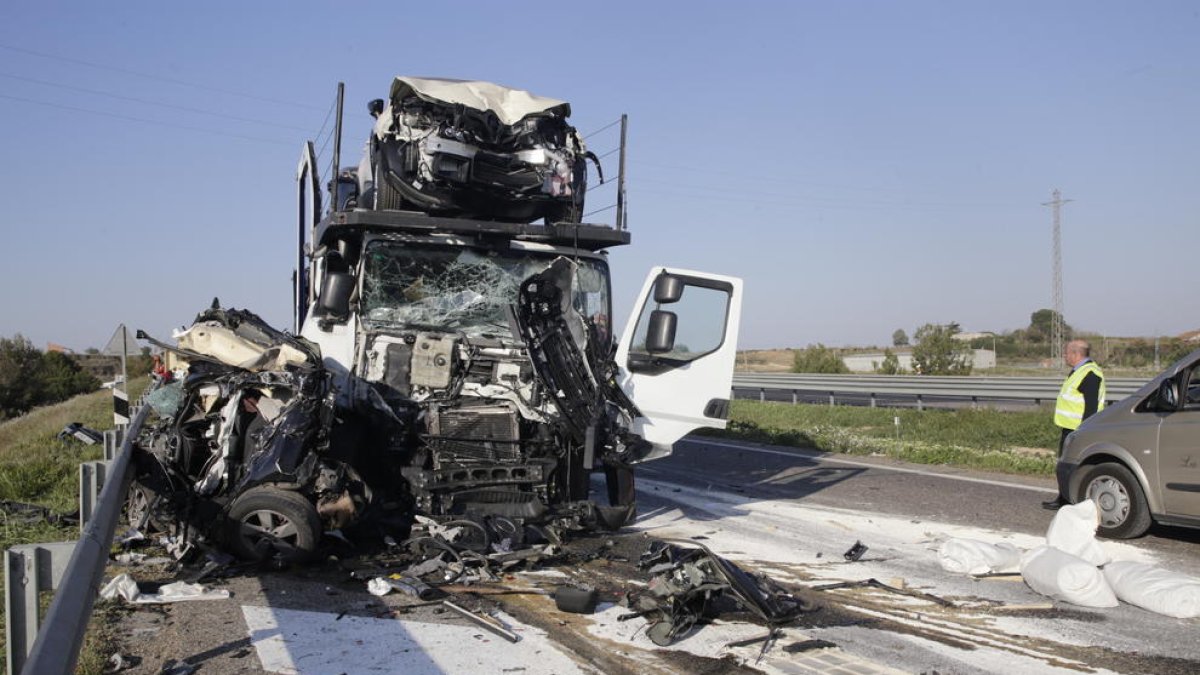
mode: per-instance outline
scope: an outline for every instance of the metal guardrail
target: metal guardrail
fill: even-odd
[[[5,551],[6,650],[8,673],[74,673],[79,652],[100,586],[132,473],[132,441],[137,435],[148,413],[143,394],[130,425],[123,430],[105,432],[105,462],[84,462],[80,468],[80,517],[81,537],[78,541],[14,546]],[[38,620],[38,594],[45,591],[56,591],[40,628]]]
[[[1021,401],[1037,403],[1056,400],[1063,379],[1048,377],[966,377],[903,375],[830,375],[775,373],[737,373],[733,380],[733,390],[758,390],[760,400],[766,400],[766,392],[791,391],[793,403],[797,403],[800,394],[828,396],[829,403],[834,406],[838,398],[868,399],[873,408],[882,397],[915,400],[919,409],[929,399],[970,402],[973,406],[982,401]],[[1149,380],[1135,378],[1107,378],[1106,382],[1107,400],[1116,401],[1134,393]]]

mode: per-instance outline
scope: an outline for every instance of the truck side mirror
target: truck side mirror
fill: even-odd
[[[373,99],[368,104],[368,111],[373,118],[378,118],[382,113],[384,109],[384,99]]]
[[[318,312],[323,315],[341,318],[348,316],[350,311],[350,299],[355,288],[356,279],[352,274],[344,272],[331,272],[326,274],[318,302]]]
[[[1160,384],[1158,392],[1158,402],[1160,410],[1173,411],[1179,408],[1179,400],[1178,391],[1176,383],[1173,379],[1166,379]]]
[[[646,339],[646,350],[650,353],[663,353],[671,351],[674,347],[677,323],[677,315],[673,312],[661,310],[653,310],[650,315]]]
[[[656,279],[654,293],[654,299],[657,304],[668,304],[678,302],[682,296],[684,284],[682,280],[677,277],[663,273]]]

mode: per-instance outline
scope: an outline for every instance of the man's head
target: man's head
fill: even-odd
[[[1090,345],[1086,340],[1077,339],[1069,342],[1066,346],[1065,358],[1067,365],[1073,368],[1086,359],[1090,357]]]

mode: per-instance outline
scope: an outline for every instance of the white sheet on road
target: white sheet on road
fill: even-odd
[[[571,659],[556,648],[541,630],[519,623],[504,614],[498,617],[523,639],[513,644],[480,628],[462,623],[440,623],[344,615],[339,621],[337,614],[245,605],[242,609],[250,637],[264,671],[292,675],[334,675],[371,672],[440,675],[444,673],[499,673],[507,670],[527,675],[583,672]]]
[[[1103,572],[1118,599],[1150,611],[1178,618],[1191,618],[1200,617],[1200,579],[1172,572],[1156,566],[1130,561],[1116,561],[1105,566]]]
[[[1100,608],[1116,607],[1120,604],[1101,571],[1094,564],[1053,547],[1043,546],[1028,552],[1022,559],[1021,573],[1027,585],[1037,592],[1052,598],[1080,606]]]
[[[1021,553],[1015,546],[1006,542],[994,544],[972,539],[954,538],[945,542],[938,550],[939,563],[946,571],[963,574],[980,575],[990,573],[1015,572],[1019,569]]]
[[[1047,545],[1082,559],[1096,566],[1103,565],[1113,559],[1096,538],[1095,533],[1099,524],[1099,511],[1094,501],[1089,499],[1076,504],[1061,507],[1054,516],[1047,530],[1046,543]]]

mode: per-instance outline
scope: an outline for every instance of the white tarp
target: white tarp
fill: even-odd
[[[1099,512],[1095,502],[1089,499],[1073,505],[1062,506],[1055,515],[1047,531],[1047,545],[1082,559],[1096,566],[1105,565],[1111,558],[1094,536],[1099,523]]]
[[[1129,561],[1116,561],[1104,566],[1103,574],[1118,598],[1123,601],[1154,612],[1178,618],[1189,618],[1200,617],[1200,579],[1172,572],[1149,564]]]
[[[1023,557],[1020,571],[1026,584],[1035,591],[1054,599],[1082,606],[1102,608],[1119,606],[1118,600],[1099,569],[1093,564],[1078,557],[1052,547],[1044,546],[1031,550]]]
[[[391,88],[391,101],[413,94],[422,99],[460,104],[481,111],[493,111],[505,125],[511,125],[528,115],[564,105],[564,101],[535,95],[525,90],[514,89],[484,81],[472,81],[445,79],[409,77],[396,77]]]
[[[938,558],[942,568],[949,572],[976,575],[991,573],[1016,572],[1020,566],[1021,552],[1010,543],[993,544],[972,539],[955,538],[947,541],[939,548]]]

